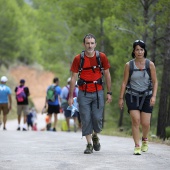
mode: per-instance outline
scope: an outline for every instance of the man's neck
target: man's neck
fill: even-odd
[[[94,56],[95,52],[96,51],[90,52],[85,51],[85,55],[90,58],[92,58]]]

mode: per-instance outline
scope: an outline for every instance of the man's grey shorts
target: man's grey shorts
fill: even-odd
[[[21,115],[23,111],[24,115],[27,115],[29,112],[29,106],[27,105],[17,105],[17,114],[20,115]]]
[[[80,90],[79,91],[78,96],[79,112],[82,124],[82,136],[85,136],[93,133],[93,131],[97,133],[99,133],[102,129],[103,112],[104,106],[104,94],[103,90],[98,91],[99,108],[97,108],[97,96],[96,92],[88,93],[87,91],[85,96],[85,94],[86,93]]]

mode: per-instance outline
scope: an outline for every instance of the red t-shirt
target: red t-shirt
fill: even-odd
[[[98,68],[94,69],[95,72],[94,73],[92,69],[84,70],[83,69],[80,75],[80,78],[86,81],[95,81],[101,78],[102,76],[100,69],[100,68],[96,67]],[[84,55],[84,63],[83,68],[92,67],[92,66],[96,66],[98,65],[97,63],[96,54],[92,57],[86,57],[88,56]],[[72,64],[71,69],[72,72],[78,73],[80,65],[80,54],[76,56],[75,57]],[[105,70],[111,67],[108,60],[105,54],[101,52],[100,53],[100,58],[102,65],[102,66],[104,69]],[[94,83],[90,83],[88,84],[87,85],[87,89],[86,86],[86,85],[80,86],[79,85],[79,89],[84,91],[86,89],[87,92],[95,92],[96,90],[95,84]],[[102,85],[98,84],[97,85],[97,90],[102,90]]]

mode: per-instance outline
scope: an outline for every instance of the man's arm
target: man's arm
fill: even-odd
[[[12,98],[10,93],[8,96],[9,104],[8,109],[11,110],[12,108]]]
[[[27,96],[30,96],[30,92],[28,86],[27,89]]]
[[[106,82],[107,92],[111,92],[111,78],[109,69],[105,69],[107,70],[104,70],[104,74]],[[110,103],[112,100],[112,96],[109,94],[107,94],[107,101],[105,102]]]
[[[73,92],[74,90],[77,77],[77,74],[79,73],[76,73],[72,72],[72,74],[70,84],[69,97],[68,104],[71,106],[73,103]]]

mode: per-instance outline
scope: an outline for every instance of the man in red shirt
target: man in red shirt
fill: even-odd
[[[81,56],[80,54],[75,57],[72,64],[71,69],[72,73],[70,85],[69,98],[68,102],[71,107],[73,100],[73,91],[75,86],[77,75],[79,78],[78,83],[79,91],[78,95],[79,111],[82,124],[82,136],[86,136],[87,146],[84,152],[86,154],[91,154],[94,148],[95,151],[99,151],[101,146],[100,147],[99,139],[97,135],[102,129],[102,124],[104,104],[104,93],[102,81],[102,70],[105,77],[107,90],[107,103],[110,103],[112,101],[111,84],[111,78],[109,69],[110,65],[107,58],[105,54],[101,52],[99,53],[102,67],[101,70],[96,57],[97,51],[94,50],[97,44],[95,36],[92,34],[87,34],[83,40],[83,44],[85,48],[84,55],[84,62],[81,72],[80,69]],[[93,141],[93,146],[92,144]]]

